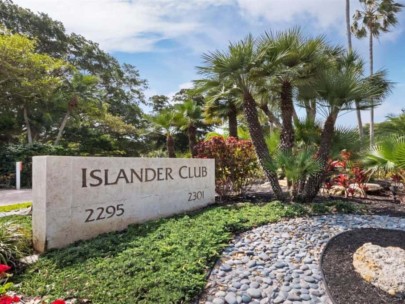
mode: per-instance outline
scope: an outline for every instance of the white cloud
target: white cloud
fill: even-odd
[[[131,52],[152,50],[157,42],[164,39],[180,38],[185,35],[197,32],[202,29],[203,16],[202,12],[208,7],[229,4],[232,0],[190,0],[186,1],[166,0],[136,0],[132,1],[114,0],[72,0],[68,1],[56,0],[14,0],[16,4],[33,10],[47,13],[53,18],[63,22],[68,31],[76,32],[100,44],[102,48],[111,51],[122,51]]]
[[[307,17],[313,20],[319,27],[326,28],[332,26],[341,26],[338,21],[343,20],[345,12],[345,2],[341,0],[304,0],[264,0],[260,1],[242,0],[237,0],[242,12],[246,18],[263,18],[267,21],[278,23],[288,24],[295,23],[295,19],[298,17]]]

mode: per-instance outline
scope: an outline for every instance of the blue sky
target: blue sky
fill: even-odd
[[[138,68],[142,77],[148,79],[150,89],[145,93],[149,96],[156,94],[172,95],[180,89],[189,87],[192,80],[197,79],[198,75],[195,67],[201,64],[201,56],[204,52],[226,48],[229,41],[236,41],[251,33],[259,35],[268,30],[277,31],[299,25],[306,35],[325,35],[328,42],[346,46],[345,19],[345,0],[339,0],[115,0],[13,0],[16,4],[29,8],[36,12],[40,11],[49,14],[52,18],[62,21],[69,32],[76,32],[100,44],[103,49],[109,52],[120,61],[133,64]],[[405,105],[405,11],[398,15],[399,23],[390,33],[384,34],[375,42],[374,69],[387,69],[390,80],[396,83],[393,92],[380,107],[376,108],[376,121],[382,121],[388,113],[398,114]],[[368,63],[368,40],[358,40],[353,37],[354,47]],[[356,125],[354,112],[339,117],[338,124]],[[358,0],[351,0],[352,14],[358,6]],[[369,122],[369,112],[363,111],[363,122]]]

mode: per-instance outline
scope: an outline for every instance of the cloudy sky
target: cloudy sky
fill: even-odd
[[[123,62],[131,63],[139,69],[142,77],[148,79],[150,88],[146,95],[162,94],[171,95],[180,89],[189,87],[192,80],[199,78],[194,67],[201,64],[201,56],[204,52],[226,48],[229,41],[236,41],[251,33],[259,35],[266,31],[276,31],[299,25],[306,35],[326,35],[328,41],[334,44],[346,45],[345,26],[345,0],[339,0],[14,0],[14,3],[37,12],[45,12],[53,18],[62,21],[69,32],[76,32],[100,44],[101,47]],[[376,111],[376,120],[381,122],[388,113],[398,114],[405,105],[405,15],[403,11],[398,17],[400,24],[389,33],[383,35],[375,44],[375,69],[388,69],[390,80],[396,83],[394,91]],[[368,46],[367,40],[358,41],[354,37],[354,46],[367,60]],[[340,123],[355,125],[355,117],[352,112],[340,118]],[[358,5],[358,0],[351,0],[353,13]],[[365,111],[362,116],[365,122],[369,121],[369,114]]]

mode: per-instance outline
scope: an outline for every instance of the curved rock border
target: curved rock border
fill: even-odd
[[[262,226],[241,234],[235,238],[232,242],[224,251],[220,259],[212,270],[205,290],[198,303],[215,304],[228,304],[249,303],[253,304],[280,303],[332,303],[327,293],[319,264],[322,250],[330,239],[342,232],[356,228],[367,228],[372,227],[405,230],[405,218],[371,215],[325,215],[319,216],[292,219]]]

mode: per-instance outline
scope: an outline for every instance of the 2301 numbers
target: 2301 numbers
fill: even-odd
[[[188,193],[189,196],[188,201],[192,201],[199,200],[204,198],[204,191],[199,191],[197,192],[192,192]]]
[[[85,221],[86,222],[90,222],[99,220],[108,219],[114,216],[122,216],[124,213],[123,204],[118,204],[115,206],[111,205],[106,207],[99,207],[95,209],[88,209],[84,210],[89,213]]]

